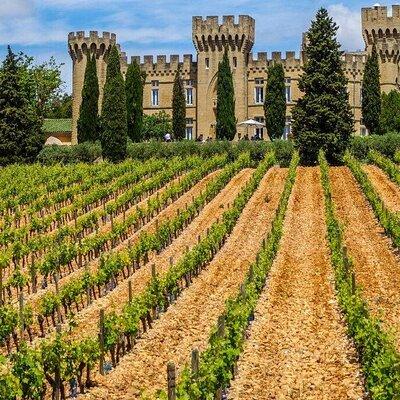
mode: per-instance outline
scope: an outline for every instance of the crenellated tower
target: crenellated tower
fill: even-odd
[[[99,110],[101,106],[106,75],[107,58],[110,50],[113,45],[117,45],[120,50],[116,42],[116,35],[109,32],[103,32],[101,37],[97,31],[91,31],[87,37],[83,31],[69,33],[68,38],[68,45],[69,53],[72,59],[73,67],[72,92],[73,98],[72,123],[72,131],[71,144],[77,144],[77,121],[79,117],[79,111],[82,99],[81,94],[84,80],[87,57],[95,53],[96,57],[97,72],[99,83]],[[126,66],[126,54],[121,52],[122,67]]]
[[[248,56],[254,44],[255,28],[255,22],[252,17],[242,14],[236,24],[233,16],[223,16],[221,25],[217,16],[201,17],[193,17],[192,24],[192,34],[193,42],[197,52],[197,124],[198,132],[206,137],[215,135],[216,107],[216,86],[218,66],[223,57],[224,50],[227,46],[234,81],[236,106],[236,118],[240,121],[247,119],[248,102],[247,93],[247,68]]]
[[[362,8],[362,30],[363,36],[366,46],[366,50],[370,53],[374,43],[379,55],[381,79],[381,86],[383,91],[388,92],[393,89],[399,89],[399,67],[400,45],[400,5],[393,5],[391,15],[389,15],[387,6],[376,6],[369,8]]]

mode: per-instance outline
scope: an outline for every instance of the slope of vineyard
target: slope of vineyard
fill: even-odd
[[[323,198],[319,168],[300,168],[286,214],[284,233],[276,260],[271,270],[268,283],[263,292],[255,310],[255,320],[249,330],[243,354],[239,359],[237,375],[229,392],[229,399],[245,400],[293,398],[316,399],[359,399],[363,397],[363,392],[359,367],[356,361],[356,353],[346,336],[346,330],[339,312],[332,283],[333,278],[326,238],[326,234]]]
[[[367,173],[370,180],[376,190],[388,209],[393,212],[400,212],[400,188],[393,182],[389,178],[380,168],[374,165],[364,165],[363,170]]]
[[[356,282],[363,288],[363,295],[375,316],[380,317],[388,329],[394,333],[398,349],[400,349],[400,322],[399,318],[400,308],[400,260],[392,246],[391,241],[385,236],[382,228],[376,219],[368,203],[351,173],[347,167],[331,168],[330,175],[334,202],[336,206],[338,216],[344,226],[344,236],[349,255],[353,259]]]
[[[158,390],[166,388],[166,377],[165,372],[168,361],[173,360],[180,369],[189,361],[192,347],[205,348],[210,330],[224,307],[224,301],[238,290],[238,286],[242,281],[250,263],[254,261],[262,239],[270,228],[270,224],[279,200],[287,171],[275,168],[267,173],[256,192],[249,201],[224,246],[207,268],[182,295],[140,340],[129,355],[124,358],[118,367],[101,382],[100,386],[81,398],[96,399],[125,399],[139,398],[142,390],[152,395]],[[120,390],[121,386],[125,388],[124,395]]]

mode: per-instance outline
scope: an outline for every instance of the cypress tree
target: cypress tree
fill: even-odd
[[[106,75],[106,80],[104,88],[104,95],[102,107],[101,122],[101,139],[102,153],[104,158],[114,162],[122,160],[126,157],[127,149],[127,116],[126,101],[125,84],[120,67],[120,57],[117,47],[113,46],[109,54],[108,59]]]
[[[4,165],[12,163],[29,162],[33,162],[40,151],[44,143],[44,135],[41,129],[42,122],[36,113],[25,96],[21,86],[19,70],[19,61],[8,45],[8,53],[1,69],[0,74],[0,165]]]
[[[379,134],[380,132],[381,97],[379,65],[378,56],[375,45],[373,45],[372,52],[368,57],[365,65],[362,89],[362,112],[364,124],[371,134]]]
[[[281,137],[285,127],[286,119],[286,108],[285,85],[285,76],[283,66],[282,64],[276,64],[268,68],[268,74],[264,107],[266,128],[269,136],[271,140],[282,138]]]
[[[222,140],[233,140],[235,136],[236,130],[235,105],[234,92],[233,79],[228,57],[228,50],[225,48],[223,59],[219,64],[217,76],[217,98],[216,121],[216,129],[217,139]]]
[[[82,102],[80,108],[80,115],[77,123],[78,137],[78,143],[89,141],[95,142],[98,138],[99,125],[98,116],[99,87],[97,73],[95,53],[90,58],[90,53],[88,53],[83,87],[82,92]]]
[[[382,104],[380,122],[381,132],[383,133],[396,132],[400,133],[400,93],[395,90],[391,90],[388,94],[384,93],[382,95]]]
[[[143,92],[145,77],[140,68],[140,65],[134,60],[128,67],[125,84],[126,90],[127,123],[128,135],[133,142],[140,142],[143,138],[142,132],[143,122]]]
[[[185,99],[183,83],[180,74],[181,72],[179,67],[176,72],[174,82],[173,88],[172,109],[172,121],[173,133],[176,139],[181,140],[185,138],[186,122],[186,99]]]
[[[317,13],[315,21],[312,22],[311,27],[307,33],[308,44],[305,49],[307,60],[304,66],[304,72],[299,81],[299,88],[305,95],[297,102],[292,114],[294,119],[293,130],[296,146],[299,150],[302,162],[311,165],[316,163],[319,149],[323,148],[330,163],[339,163],[355,128],[347,91],[347,80],[344,73],[341,57],[340,45],[336,38],[337,26],[329,16],[326,9],[321,8]]]

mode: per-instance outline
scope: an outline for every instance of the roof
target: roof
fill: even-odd
[[[45,119],[44,121],[43,128],[46,133],[59,132],[71,132],[72,130],[72,119]]]

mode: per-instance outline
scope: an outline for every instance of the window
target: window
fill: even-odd
[[[261,78],[256,78],[255,81],[255,85],[254,100],[255,104],[262,104],[264,101],[264,80]]]
[[[255,136],[258,136],[258,138],[263,139],[264,128],[260,127],[261,128],[255,128]],[[258,122],[265,123],[265,118],[263,117],[255,117],[254,119]]]
[[[193,82],[192,80],[188,80],[184,82],[186,87],[185,90],[186,104],[189,105],[193,105]]]
[[[282,138],[284,140],[288,140],[289,136],[290,138],[291,130],[291,116],[287,116],[289,117],[286,117],[286,121],[284,130]]]
[[[158,90],[159,85],[159,81],[152,81],[151,83],[152,87],[151,94],[151,102],[152,106],[158,106],[159,104],[159,88]]]
[[[205,63],[206,69],[209,69],[209,58],[205,58]]]
[[[286,102],[289,103],[292,101],[291,94],[291,78],[285,78],[285,94]]]
[[[233,64],[234,68],[237,68],[237,57],[233,57]]]
[[[193,138],[193,119],[191,118],[187,118],[186,121],[186,131],[185,136],[187,140],[192,140]]]

